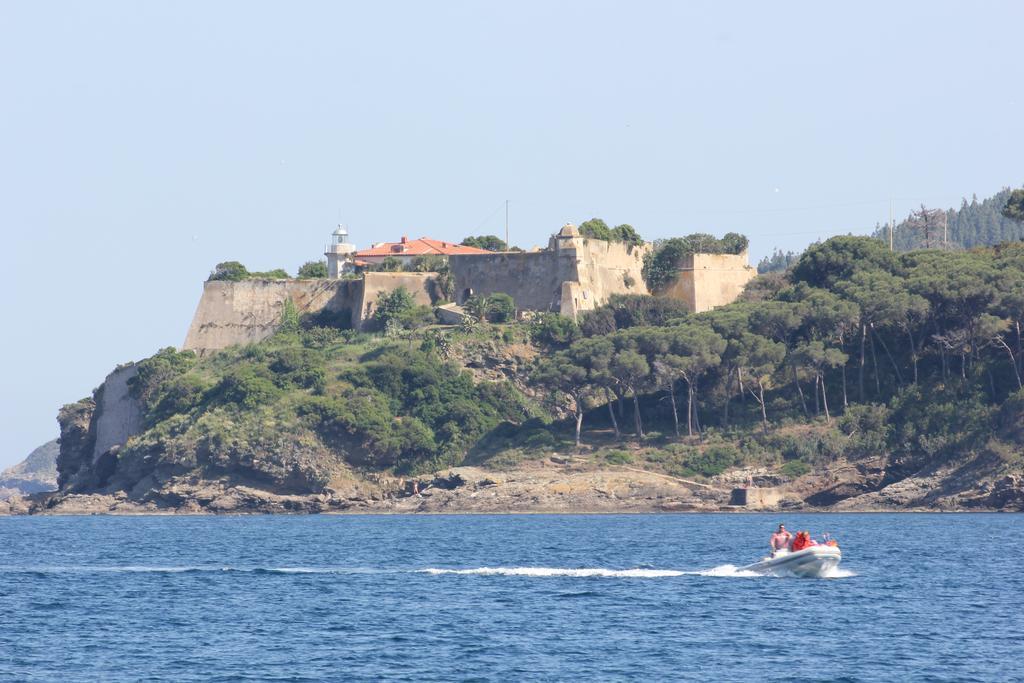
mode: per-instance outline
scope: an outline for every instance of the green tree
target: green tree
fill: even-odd
[[[763,336],[747,332],[741,332],[736,342],[738,348],[736,362],[739,369],[739,377],[745,377],[758,387],[756,393],[752,386],[747,389],[757,402],[760,409],[763,433],[768,434],[768,422],[765,397],[765,392],[786,356],[786,348],[784,344],[773,341]],[[743,380],[740,379],[741,391]]]
[[[818,340],[842,348],[858,323],[860,312],[856,304],[847,301],[831,291],[809,287],[806,283],[798,282],[794,287],[780,291],[778,295],[779,300],[795,302],[801,321],[801,326],[798,333],[801,338],[808,341]],[[844,363],[842,373],[843,406],[848,405],[846,370]],[[816,406],[818,400],[816,387]]]
[[[802,343],[794,350],[795,363],[810,368],[813,372],[815,383],[816,411],[818,406],[817,398],[820,393],[827,423],[831,421],[827,397],[824,384],[824,374],[826,370],[845,364],[848,356],[835,348],[828,347],[821,341],[816,340]]]
[[[424,254],[414,257],[406,269],[412,272],[438,272],[447,268],[447,258],[439,254]]]
[[[556,313],[548,312],[542,312],[534,316],[530,322],[530,338],[536,344],[559,348],[565,348],[578,338],[580,333],[579,327],[573,319]]]
[[[612,294],[607,303],[583,314],[580,323],[580,330],[586,336],[593,336],[609,334],[617,330],[646,326],[660,327],[682,321],[689,316],[689,310],[684,302],[673,298],[634,294]]]
[[[799,254],[792,251],[783,252],[779,249],[775,249],[770,257],[764,257],[757,263],[757,270],[759,274],[763,274],[777,272],[784,272],[798,260]]]
[[[474,295],[463,304],[464,310],[476,320],[482,322],[486,320],[489,308],[489,298],[485,295]]]
[[[1004,217],[1019,222],[1024,222],[1024,189],[1015,189],[1010,194],[1001,212]]]
[[[290,275],[284,269],[278,268],[267,271],[258,271],[260,272],[250,271],[248,274],[248,279],[290,279]]]
[[[397,258],[392,256],[388,256],[378,263],[372,265],[367,269],[369,270],[381,272],[398,272],[403,270],[403,262]]]
[[[621,391],[619,383],[611,369],[611,364],[615,351],[615,346],[609,337],[599,337],[579,340],[573,343],[569,350],[578,364],[587,367],[590,379],[595,389],[599,389],[603,392],[612,425],[617,439],[621,438],[621,433],[613,405],[612,392],[618,397]]]
[[[733,232],[728,232],[720,240],[721,249],[723,253],[737,255],[747,251],[749,244],[749,239],[744,235]]]
[[[506,323],[514,319],[516,310],[514,301],[512,297],[505,293],[498,292],[487,297],[486,310],[486,317],[489,322],[494,323]]]
[[[580,224],[578,229],[581,236],[591,239],[613,242],[619,242],[636,246],[641,245],[645,242],[638,232],[630,224],[621,224],[611,228],[601,218],[593,218]]]
[[[668,329],[669,335],[669,353],[683,359],[678,369],[687,384],[688,392],[687,398],[688,434],[692,436],[692,424],[696,423],[699,432],[701,429],[698,409],[698,388],[703,377],[721,363],[721,354],[726,350],[726,340],[716,333],[707,325],[692,323]]]
[[[584,237],[606,241],[613,241],[614,235],[611,229],[601,218],[593,218],[581,223],[578,228],[579,234]]]
[[[656,245],[654,250],[645,255],[642,271],[642,276],[649,290],[654,293],[661,292],[676,281],[680,264],[683,258],[693,253],[693,246],[683,238],[673,238]]]
[[[577,450],[582,446],[581,436],[585,407],[585,399],[592,385],[588,370],[570,351],[561,351],[541,359],[535,364],[531,377],[533,382],[567,401],[575,419],[575,443]]]
[[[644,241],[640,234],[629,224],[621,224],[612,228],[611,233],[614,241],[622,242],[629,245],[638,246],[644,244]]]
[[[859,400],[864,402],[864,374],[866,341],[870,333],[872,346],[876,338],[881,342],[894,370],[897,386],[902,386],[903,380],[899,365],[882,337],[878,333],[878,328],[893,328],[903,331],[909,338],[908,348],[912,363],[914,382],[918,380],[918,350],[913,331],[927,316],[928,302],[924,298],[909,291],[903,279],[883,271],[872,271],[856,272],[851,279],[838,285],[844,296],[858,305],[860,312],[859,332],[860,344],[858,374]],[[877,380],[877,367],[876,363],[876,396],[879,391]]]
[[[676,280],[681,263],[684,258],[696,253],[721,254],[739,254],[747,249],[749,239],[737,233],[727,233],[721,240],[707,233],[695,233],[682,237],[672,238],[655,242],[654,249],[645,256],[642,275],[650,291],[657,293],[664,290]]]
[[[460,243],[464,246],[473,247],[493,252],[499,252],[508,251],[508,246],[505,241],[494,235],[483,235],[479,236],[468,236]]]
[[[744,397],[741,345],[742,336],[750,327],[750,314],[751,306],[740,302],[729,306],[720,307],[699,315],[698,320],[707,324],[726,341],[726,346],[721,354],[720,369],[720,379],[721,391],[724,397],[722,404],[722,424],[728,427],[730,418],[730,406],[732,397],[738,395],[742,401]]]
[[[750,320],[753,331],[783,345],[787,350],[786,365],[790,371],[794,387],[799,398],[801,408],[805,416],[810,417],[798,375],[798,364],[792,354],[799,340],[799,335],[803,322],[802,312],[799,304],[785,301],[767,301],[756,307],[751,313]]]
[[[220,262],[215,267],[208,278],[208,281],[239,281],[249,278],[249,273],[245,266],[239,262],[236,261]]]
[[[979,318],[998,302],[998,291],[995,286],[1001,280],[992,260],[976,253],[923,251],[907,254],[903,260],[909,268],[908,277],[909,290],[927,300],[930,306],[933,329],[931,336],[940,355],[944,379],[949,373],[947,354],[960,357],[960,376],[966,380],[968,366],[978,358],[979,344]]]
[[[400,286],[389,292],[379,293],[374,318],[379,329],[387,330],[390,325],[401,324],[403,316],[408,315],[415,306],[414,296],[404,287]]]
[[[844,236],[832,238],[822,243],[812,245],[803,253],[791,272],[792,279],[797,282],[804,282],[814,287],[831,288],[838,282],[848,280],[857,271],[871,269],[894,273],[897,268],[897,259],[880,240],[867,237]]]
[[[644,435],[639,403],[639,393],[644,387],[651,374],[651,368],[645,356],[639,352],[635,336],[627,332],[621,332],[611,337],[615,350],[610,359],[608,366],[608,371],[622,393],[631,395],[634,409],[635,434],[639,439],[643,439]]]
[[[315,279],[328,277],[328,271],[326,261],[309,261],[303,264],[298,270],[297,277],[300,279]]]

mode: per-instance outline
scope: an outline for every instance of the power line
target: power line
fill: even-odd
[[[895,201],[904,202],[939,202],[956,201],[948,197],[944,198],[897,197],[891,199],[873,200],[853,202],[786,207],[716,211],[693,211],[688,213],[699,215],[736,215],[793,212],[855,207],[881,205]]]
[[[504,207],[505,207],[507,211],[507,205],[508,199],[504,203],[500,204],[477,225],[473,232],[477,232],[489,221]]]

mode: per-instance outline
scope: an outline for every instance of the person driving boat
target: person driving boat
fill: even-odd
[[[774,557],[778,551],[788,549],[792,541],[793,537],[791,533],[786,530],[784,524],[779,524],[777,531],[770,537],[771,556]]]

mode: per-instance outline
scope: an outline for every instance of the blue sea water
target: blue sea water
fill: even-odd
[[[680,515],[518,516],[17,517],[0,519],[0,680],[319,681],[599,680],[988,681],[1024,680],[1024,518],[1015,515],[861,514],[801,515],[684,514]],[[763,556],[768,536],[777,522],[838,536],[844,553],[841,575],[826,580],[753,577],[734,569]]]

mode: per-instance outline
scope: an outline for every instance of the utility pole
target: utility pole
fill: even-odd
[[[506,200],[505,205],[505,235],[506,251],[510,251],[509,234],[509,200]]]

